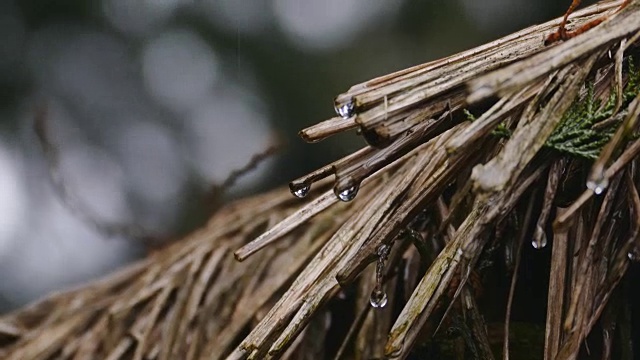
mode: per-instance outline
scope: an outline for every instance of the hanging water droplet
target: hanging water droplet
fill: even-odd
[[[609,183],[607,179],[603,177],[602,177],[597,180],[593,181],[594,180],[589,180],[586,185],[588,189],[592,190],[596,195],[601,195],[607,187]]]
[[[309,193],[310,189],[310,185],[309,185],[305,183],[300,184],[296,184],[290,183],[290,185],[289,185],[291,193],[295,196],[299,198],[304,198]]]
[[[353,200],[356,196],[359,189],[359,185],[353,185],[347,188],[341,188],[337,186],[334,188],[334,192],[337,197],[342,201],[347,202]]]
[[[346,103],[340,104],[336,104],[335,106],[335,110],[338,115],[345,119],[349,118],[353,116],[355,112],[355,105],[353,101],[349,101]]]
[[[377,252],[376,252],[378,256],[382,261],[386,260],[386,259],[389,254],[391,248],[389,245],[383,244],[377,248]]]
[[[372,307],[376,308],[380,308],[385,307],[388,301],[387,293],[381,290],[375,289],[371,292],[370,301],[370,303]]]
[[[542,249],[546,247],[547,243],[547,241],[546,236],[542,236],[544,237],[537,238],[532,241],[532,244],[533,248],[538,249]]]
[[[301,198],[305,197],[307,195],[310,188],[308,187],[305,187],[297,189],[294,193],[295,196]]]
[[[532,246],[536,249],[541,249],[547,246],[547,238],[544,229],[539,226],[536,226],[536,230],[534,234],[534,238],[532,241]]]
[[[628,252],[627,257],[628,257],[630,261],[636,262],[640,261],[640,255],[638,251],[639,250],[633,250]]]
[[[381,244],[376,250],[376,254],[378,255],[378,259],[376,265],[376,272],[375,285],[373,290],[370,296],[370,304],[375,308],[379,308],[383,307],[387,304],[388,300],[386,292],[383,289],[384,267],[386,261],[389,255],[391,249],[391,245]]]
[[[596,195],[599,195],[603,193],[605,189],[605,187],[597,185],[594,185],[592,189]]]

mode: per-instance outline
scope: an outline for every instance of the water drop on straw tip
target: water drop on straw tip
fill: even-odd
[[[373,290],[371,293],[370,299],[370,303],[372,307],[376,308],[380,308],[385,307],[388,301],[387,293],[381,290]]]
[[[601,195],[607,187],[609,184],[607,179],[603,177],[603,178],[600,179],[596,181],[591,181],[591,180],[587,182],[587,188],[591,190],[597,195]]]
[[[355,112],[355,106],[353,102],[349,100],[349,102],[342,104],[336,104],[335,110],[338,115],[345,119],[349,118],[353,116]]]
[[[535,239],[532,242],[532,244],[533,248],[538,249],[542,249],[546,247],[547,243],[547,242],[546,238],[542,237],[543,238]]]
[[[344,189],[336,187],[334,190],[334,192],[338,198],[342,201],[347,202],[353,200],[356,196],[359,189],[358,185],[353,185],[349,187]]]
[[[290,184],[290,189],[292,194],[297,197],[300,198],[304,198],[308,194],[310,190],[310,186],[306,184],[298,185]]]

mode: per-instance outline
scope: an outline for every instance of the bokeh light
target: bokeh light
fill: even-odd
[[[393,19],[403,1],[397,0],[392,1],[380,0],[328,0],[324,1],[304,0],[274,0],[274,12],[275,16],[286,35],[299,47],[306,50],[321,50],[347,46],[364,31],[378,22],[386,22]]]
[[[207,19],[215,26],[217,26],[227,32],[246,35],[257,35],[266,30],[272,25],[273,18],[270,0],[254,0],[249,3],[244,1],[230,0],[201,0],[199,4]]]
[[[142,57],[143,72],[145,83],[149,92],[158,103],[177,112],[184,112],[189,110],[197,103],[203,100],[212,88],[218,75],[217,62],[215,54],[211,48],[193,33],[187,30],[173,30],[162,34],[158,38],[153,40],[145,47]]]
[[[187,146],[187,157],[197,173],[207,182],[220,183],[233,170],[241,167],[248,162],[253,155],[261,152],[268,148],[273,139],[264,110],[248,93],[237,89],[226,89],[215,94],[206,102],[201,103],[185,122],[185,137],[184,142]],[[261,176],[255,172],[249,175],[255,179]]]
[[[26,190],[23,185],[24,180],[19,157],[15,154],[15,149],[10,149],[0,144],[0,262],[2,262],[4,257],[16,242],[19,231],[25,226],[26,220]]]
[[[192,2],[189,0],[139,0],[135,1],[123,0],[104,0],[102,3],[105,17],[119,30],[134,36],[140,36],[147,35],[157,30],[165,23],[170,20],[171,17],[180,6]]]
[[[224,194],[227,199],[282,184],[363,144],[336,138],[309,147],[296,136],[299,129],[333,115],[332,99],[340,91],[369,78],[458,51],[529,24],[560,15],[566,5],[550,0],[433,1],[403,0],[135,0],[100,0],[63,2],[15,1],[4,4],[0,17],[0,149],[0,270],[4,274],[0,289],[0,311],[13,308],[53,290],[91,279],[134,259],[146,250],[142,242],[122,235],[109,237],[97,230],[86,217],[99,222],[138,226],[164,238],[175,238],[201,224],[211,212],[205,204],[211,188],[275,142],[285,146],[281,155],[263,163]],[[46,126],[52,144],[60,156],[60,164],[52,164],[43,153],[33,130],[34,115],[43,105],[47,109]],[[50,167],[59,172],[70,195],[85,213],[75,214],[50,181]]]

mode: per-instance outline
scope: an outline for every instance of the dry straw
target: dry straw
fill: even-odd
[[[0,357],[7,359],[212,359],[429,358],[446,358],[517,358],[574,359],[587,349],[589,334],[604,358],[634,358],[626,287],[620,286],[631,261],[640,258],[640,222],[638,117],[640,113],[640,69],[634,59],[639,59],[640,1],[629,1],[621,11],[619,0],[600,3],[570,15],[568,29],[576,29],[604,16],[608,20],[566,41],[545,45],[545,39],[555,31],[561,19],[533,26],[478,48],[355,85],[336,98],[337,117],[303,130],[300,135],[310,143],[353,128],[370,144],[361,150],[290,183],[292,194],[313,199],[301,201],[283,189],[230,204],[215,214],[206,227],[103,280],[46,299],[0,318]],[[550,253],[550,263],[544,269],[548,290],[545,327],[539,333],[541,346],[519,345],[511,332],[517,329],[510,321],[511,311],[527,300],[515,297],[521,262],[536,256],[530,246]],[[498,328],[483,315],[485,297],[507,297]],[[507,272],[511,289],[493,296],[481,288]]]

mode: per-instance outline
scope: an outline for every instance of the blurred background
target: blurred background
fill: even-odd
[[[126,236],[107,236],[77,216],[62,202],[50,179],[51,162],[46,159],[33,128],[34,113],[46,107],[46,131],[59,158],[56,168],[77,204],[81,204],[87,216],[103,223],[140,226],[158,239],[176,238],[203,223],[213,210],[211,205],[281,185],[364,144],[355,136],[341,136],[310,146],[297,137],[299,129],[333,116],[333,97],[352,85],[380,75],[461,51],[530,25],[561,15],[571,1],[543,0],[83,0],[0,0],[0,274],[0,312],[5,312],[61,288],[88,281],[145,254],[145,245]],[[242,167],[254,155],[277,143],[282,147],[279,154],[269,159],[223,194],[210,191],[233,170]]]

